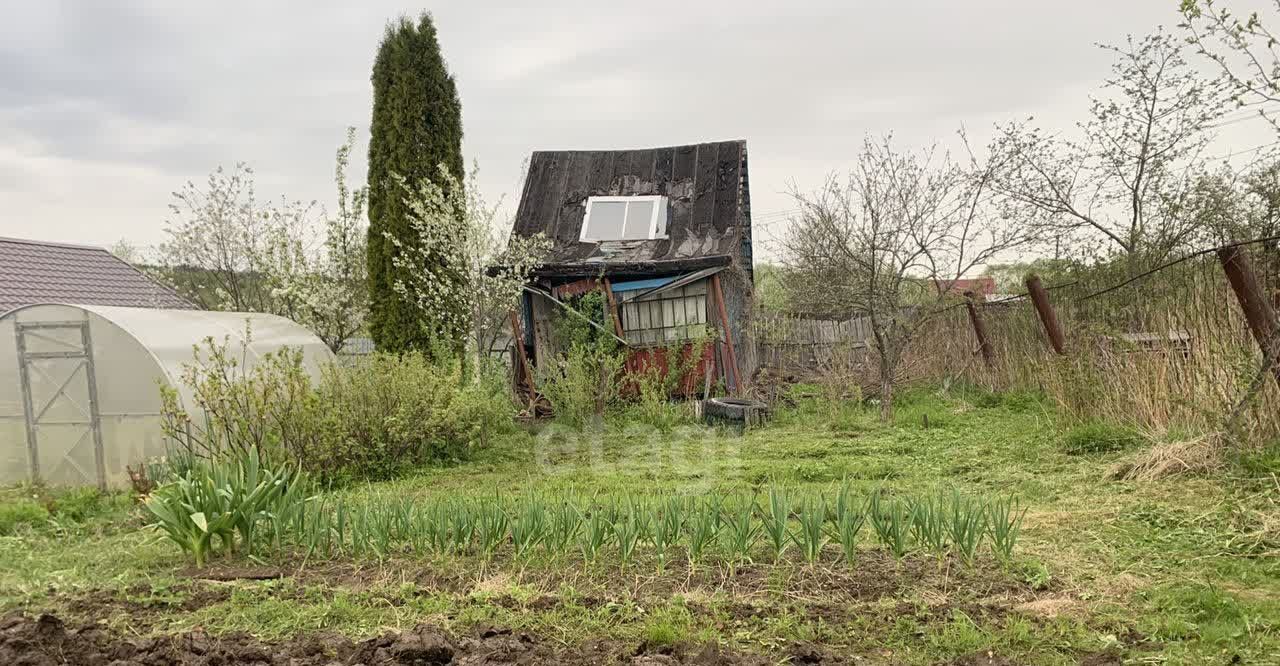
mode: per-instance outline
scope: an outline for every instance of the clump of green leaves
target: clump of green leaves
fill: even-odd
[[[1131,428],[1101,421],[1092,421],[1072,427],[1064,434],[1062,448],[1066,453],[1077,455],[1118,451],[1134,447],[1141,442],[1141,435]]]
[[[34,526],[39,525],[49,520],[50,514],[43,506],[29,499],[23,499],[0,503],[0,536],[13,534],[24,526]]]
[[[154,519],[152,525],[193,556],[197,566],[203,566],[209,556],[218,550],[235,551],[242,549],[252,556],[255,543],[255,530],[260,523],[282,516],[297,516],[299,504],[308,501],[305,495],[310,486],[309,477],[288,465],[264,465],[256,450],[250,449],[237,456],[198,463],[181,476],[157,489],[147,500],[146,507]]]

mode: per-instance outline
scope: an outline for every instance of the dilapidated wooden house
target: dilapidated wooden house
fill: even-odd
[[[593,290],[604,291],[616,334],[627,342],[627,368],[634,371],[659,358],[655,350],[672,348],[709,327],[714,330],[719,341],[705,347],[704,367],[733,391],[743,384],[742,349],[752,302],[752,239],[746,141],[726,141],[650,149],[598,151],[541,151],[533,153],[514,224],[514,233],[526,237],[542,232],[554,242],[548,259],[534,271],[533,282],[525,293],[518,331],[528,363],[535,366],[558,351],[553,324],[558,310],[569,299]]]

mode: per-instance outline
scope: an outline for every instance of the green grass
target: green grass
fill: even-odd
[[[855,493],[927,498],[950,488],[974,497],[1014,497],[1027,511],[1011,563],[981,555],[972,569],[929,553],[909,553],[900,561],[885,553],[869,524],[862,528],[857,558],[848,566],[837,540],[827,543],[814,565],[800,545],[787,548],[776,567],[765,534],[758,535],[751,561],[731,563],[710,555],[690,566],[680,545],[660,566],[651,548],[638,550],[624,569],[614,547],[588,563],[576,548],[558,555],[538,546],[517,558],[506,545],[492,557],[431,555],[288,562],[283,580],[211,584],[191,579],[189,562],[177,548],[140,529],[142,514],[121,496],[51,504],[28,488],[0,492],[0,516],[20,516],[0,538],[0,608],[50,609],[74,615],[79,600],[104,591],[144,608],[108,604],[92,611],[120,631],[174,631],[199,626],[215,633],[244,630],[269,639],[326,629],[362,637],[424,621],[455,627],[492,622],[570,644],[600,638],[658,647],[719,643],[728,648],[782,657],[798,642],[893,663],[938,663],[993,652],[1012,663],[1067,664],[1098,654],[1144,663],[1273,663],[1280,659],[1280,489],[1263,455],[1216,477],[1175,478],[1145,483],[1106,481],[1105,467],[1126,451],[1068,452],[1058,417],[1038,397],[957,390],[907,392],[892,424],[881,425],[870,407],[825,405],[803,394],[769,424],[738,437],[724,431],[681,430],[663,434],[618,417],[599,432],[578,433],[549,426],[504,440],[462,466],[422,470],[396,481],[347,487],[329,495],[352,503],[476,497],[573,494],[582,497],[751,496],[766,506],[771,482],[787,487],[792,511],[804,511],[803,498],[823,495],[830,502],[844,479]],[[222,558],[214,567],[260,567],[256,562]],[[49,513],[38,520],[30,505]]]

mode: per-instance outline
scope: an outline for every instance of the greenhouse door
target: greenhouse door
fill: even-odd
[[[48,480],[67,485],[95,484],[105,487],[104,456],[90,333],[88,321],[16,323],[16,340],[19,371],[22,391],[31,478]]]

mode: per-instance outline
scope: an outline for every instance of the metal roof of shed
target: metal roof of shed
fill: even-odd
[[[170,289],[153,280],[128,263],[99,247],[0,237],[0,314],[21,306],[37,303],[56,302],[111,306],[155,308],[191,309],[193,305]]]

